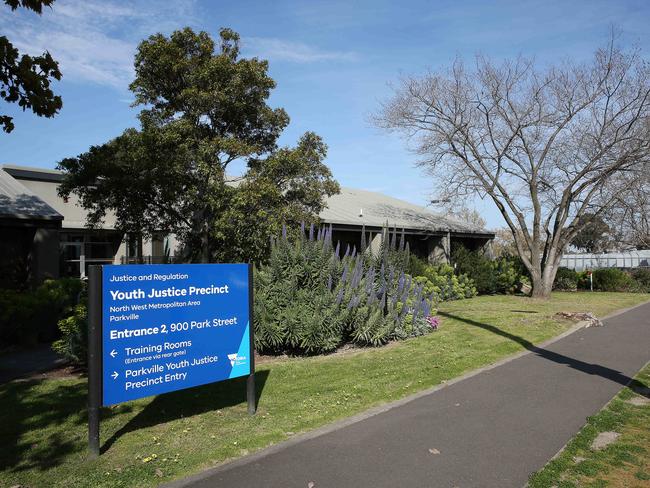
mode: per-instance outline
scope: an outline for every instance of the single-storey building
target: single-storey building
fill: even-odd
[[[115,215],[107,215],[100,230],[86,228],[86,212],[73,194],[67,201],[56,193],[64,174],[57,170],[9,165],[4,165],[0,171],[0,231],[1,271],[14,267],[27,269],[31,278],[39,281],[47,277],[72,276],[85,276],[89,264],[122,264],[136,262],[159,263],[174,257],[177,245],[174,236],[159,236],[144,241],[123,234],[116,229]],[[374,250],[380,245],[382,228],[387,227],[403,230],[412,253],[432,261],[448,261],[451,245],[454,241],[461,242],[470,249],[477,249],[489,243],[494,234],[480,228],[433,212],[426,208],[376,192],[347,188],[342,188],[341,193],[328,198],[326,209],[319,215],[323,222],[333,226],[333,240],[359,248],[361,244],[361,230],[365,228],[367,241]]]
[[[359,248],[361,241],[361,229],[365,228],[367,234],[366,241],[370,243],[373,250],[380,246],[382,229],[386,227],[391,229],[396,228],[399,232],[403,230],[410,249],[414,254],[431,262],[449,262],[451,243],[458,242],[472,250],[483,248],[494,238],[494,234],[474,225],[433,212],[427,208],[377,192],[342,187],[340,193],[327,199],[327,207],[319,216],[325,223],[333,225],[333,240]]]

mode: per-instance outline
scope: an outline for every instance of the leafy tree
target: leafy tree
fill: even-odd
[[[269,237],[278,234],[282,221],[313,220],[324,205],[323,196],[338,192],[338,186],[325,164],[326,146],[316,134],[306,133],[295,148],[277,148],[277,139],[290,120],[284,110],[268,107],[267,100],[276,83],[269,77],[267,60],[239,58],[239,35],[228,28],[220,30],[220,47],[215,54],[215,44],[208,34],[187,28],[167,36],[155,34],[140,44],[135,58],[136,78],[130,86],[136,97],[136,103],[145,106],[139,115],[141,130],[129,129],[120,136],[77,157],[63,160],[58,165],[68,174],[59,189],[61,196],[77,193],[83,206],[89,210],[89,225],[97,225],[110,210],[116,212],[118,228],[126,232],[148,234],[158,231],[173,232],[179,237],[189,260],[207,262],[211,260],[261,260],[268,251]],[[240,181],[226,175],[229,167],[235,161],[244,161],[249,169]]]
[[[581,230],[576,234],[571,243],[576,247],[590,253],[601,252],[606,250],[610,241],[610,226],[599,216],[591,214],[586,214],[579,218],[579,223]]]
[[[585,63],[564,62],[540,69],[532,60],[520,57],[497,64],[479,55],[474,66],[469,67],[459,60],[451,68],[417,77],[407,77],[376,118],[379,126],[399,132],[412,139],[421,164],[434,178],[442,199],[475,194],[489,197],[501,213],[512,234],[519,256],[530,273],[534,297],[548,298],[563,252],[583,226],[585,214],[604,215],[630,190],[628,175],[634,175],[650,161],[650,73],[647,62],[638,53],[618,49],[613,38],[607,46],[596,51],[592,61]]]
[[[51,77],[59,81],[62,76],[57,63],[47,51],[39,56],[21,55],[6,36],[0,36],[0,97],[10,103],[17,103],[23,111],[29,109],[38,116],[53,117],[62,107],[61,97],[54,94],[50,87]],[[13,11],[22,6],[41,15],[43,6],[50,7],[55,0],[3,0]],[[0,125],[5,132],[9,133],[14,129],[13,118],[6,115],[0,115]]]
[[[326,155],[326,147],[321,138],[311,131],[302,136],[295,149],[282,148],[266,159],[251,161],[249,171],[236,188],[228,187],[221,201],[225,204],[217,216],[211,227],[210,240],[212,248],[211,256],[213,260],[224,262],[242,260],[262,261],[268,256],[270,237],[280,235],[283,223],[296,229],[300,223],[316,223],[318,215],[325,205],[323,196],[337,193],[340,187],[331,177],[331,173],[323,161]]]

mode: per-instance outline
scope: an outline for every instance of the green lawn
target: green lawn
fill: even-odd
[[[631,387],[624,388],[612,402],[598,414],[588,419],[587,423],[556,459],[531,477],[530,488],[547,488],[553,486],[560,488],[595,487],[650,488],[650,405],[647,392],[650,384],[650,366],[647,366],[636,378]],[[621,434],[614,442],[601,450],[591,450],[592,443],[600,432],[615,432]],[[638,391],[646,393],[641,395]]]
[[[127,403],[104,410],[101,429],[102,455],[98,460],[88,460],[86,450],[86,381],[78,378],[19,381],[0,386],[0,486],[20,485],[24,487],[79,486],[153,486],[246,454],[331,422],[433,386],[557,335],[572,325],[568,322],[555,320],[552,315],[559,311],[592,311],[600,316],[650,299],[650,295],[613,293],[557,293],[547,303],[521,297],[484,297],[442,304],[439,315],[443,318],[440,330],[426,336],[383,347],[314,358],[280,358],[263,361],[258,368],[257,383],[260,396],[258,414],[250,418],[246,413],[245,382],[240,379]]]

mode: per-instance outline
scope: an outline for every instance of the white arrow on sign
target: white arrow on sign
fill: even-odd
[[[114,358],[117,354],[116,350],[112,350],[110,353],[110,356]]]
[[[114,380],[120,375],[116,372],[115,372],[111,375]]]

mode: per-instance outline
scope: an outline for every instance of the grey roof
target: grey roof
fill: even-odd
[[[49,220],[62,220],[64,217],[53,208],[27,188],[4,171],[0,170],[0,217],[14,219]]]
[[[5,164],[1,167],[12,176],[22,179],[57,182],[61,182],[63,179],[63,172],[55,169],[41,168],[15,165]]]
[[[491,232],[475,225],[433,212],[429,209],[412,203],[376,192],[343,187],[340,193],[327,199],[327,206],[320,214],[321,219],[327,223],[357,226],[381,227],[387,224],[392,227],[429,232],[449,232],[494,236]],[[75,195],[71,195],[69,201],[64,202],[56,192],[56,186],[63,178],[63,173],[57,170],[9,165],[5,165],[0,173],[11,180],[39,201],[52,212],[60,217],[65,216],[64,227],[81,228],[85,226],[86,212],[79,204]],[[108,214],[102,227],[108,229],[115,228],[115,215]],[[227,175],[227,185],[238,186],[243,178]],[[22,181],[19,182],[4,172],[6,171]],[[20,182],[30,187],[32,191],[23,186]]]
[[[23,186],[33,194],[38,196],[43,202],[61,215],[63,219],[62,228],[67,229],[82,229],[86,227],[88,211],[81,206],[78,196],[72,194],[66,201],[58,195],[58,187],[64,176],[63,172],[57,170],[32,167],[27,167],[12,165],[3,165],[4,172],[8,173],[18,184]],[[116,219],[113,212],[108,212],[99,228],[106,230],[115,230]]]
[[[487,235],[493,234],[480,227],[436,213],[424,207],[379,193],[370,191],[342,187],[340,193],[331,197],[327,201],[327,208],[321,212],[320,218],[327,223],[358,226],[363,225],[380,227],[386,225],[393,227],[422,231],[468,233]]]

